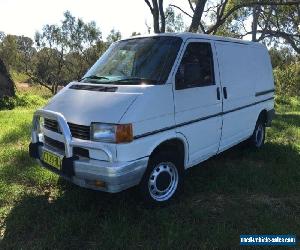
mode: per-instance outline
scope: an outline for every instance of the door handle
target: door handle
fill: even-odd
[[[226,100],[227,98],[227,88],[225,87],[223,87],[223,95]]]
[[[220,100],[220,90],[218,86],[217,89],[217,100]]]

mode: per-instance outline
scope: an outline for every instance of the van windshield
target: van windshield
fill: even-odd
[[[135,84],[161,84],[165,83],[167,79],[180,47],[183,39],[176,37],[158,36],[154,37],[138,38],[120,41],[113,44],[108,49],[82,78],[81,82],[105,84]]]

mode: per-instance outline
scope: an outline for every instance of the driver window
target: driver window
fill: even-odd
[[[176,75],[176,89],[182,89],[194,87],[198,87],[211,85],[215,84],[213,63],[213,59],[211,47],[210,43],[202,42],[192,42],[194,43],[189,43],[184,54]]]

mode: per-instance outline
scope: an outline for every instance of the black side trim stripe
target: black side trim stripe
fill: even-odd
[[[255,96],[257,97],[258,96],[264,95],[269,93],[273,93],[275,90],[276,89],[272,89],[263,91],[259,92],[256,92]]]
[[[270,98],[252,103],[252,104],[247,105],[237,108],[224,112],[222,112],[207,116],[203,117],[193,120],[176,125],[167,127],[157,130],[149,132],[139,135],[134,136],[134,139],[139,139],[148,136],[163,132],[169,130],[179,127],[191,124],[197,122],[209,119],[215,117],[233,112],[256,105],[260,103],[268,101],[274,99],[274,97],[270,97]]]
[[[268,98],[264,100],[258,101],[251,104],[247,105],[237,108],[224,112],[221,114],[225,114],[240,110],[248,107],[256,105],[260,103],[274,99],[274,97],[269,97],[271,98]]]

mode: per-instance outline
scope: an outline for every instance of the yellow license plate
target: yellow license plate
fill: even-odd
[[[42,158],[42,160],[46,163],[51,166],[59,169],[61,168],[62,160],[60,157],[52,153],[47,151],[43,151]]]

